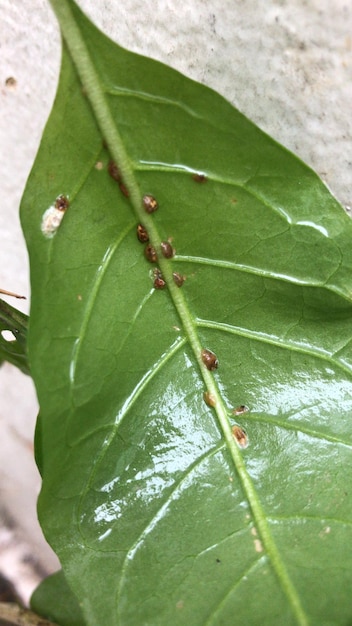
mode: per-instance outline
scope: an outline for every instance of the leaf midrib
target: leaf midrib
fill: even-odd
[[[309,623],[301,604],[300,599],[287,571],[273,538],[263,509],[251,479],[247,471],[240,451],[234,439],[225,406],[213,376],[202,362],[201,355],[202,347],[197,332],[197,327],[190,313],[182,291],[173,282],[171,265],[168,260],[160,257],[160,267],[168,286],[169,292],[182,323],[192,349],[207,390],[214,396],[216,401],[215,410],[226,443],[251,508],[255,522],[265,548],[282,588],[285,593],[298,624],[305,626]],[[157,247],[161,239],[152,218],[143,211],[141,204],[142,195],[135,177],[131,159],[125,149],[122,139],[113,119],[102,85],[70,7],[68,0],[50,0],[52,6],[61,26],[61,31],[74,64],[91,105],[97,122],[113,158],[118,164],[124,181],[129,191],[131,203],[138,220],[143,222],[149,234],[152,245]]]

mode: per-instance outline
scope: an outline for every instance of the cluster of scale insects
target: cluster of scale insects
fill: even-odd
[[[155,248],[149,242],[149,235],[146,228],[142,224],[138,224],[136,233],[138,239],[142,244],[146,244],[144,250],[144,254],[147,261],[151,263],[157,263],[158,259],[158,254]],[[116,163],[111,160],[108,165],[108,172],[113,179],[117,182],[122,193],[129,198],[129,192],[123,181],[121,173]],[[153,214],[159,207],[158,202],[154,196],[150,194],[145,194],[142,199],[142,204],[143,208],[147,214]],[[167,259],[171,259],[175,254],[175,250],[169,241],[162,241],[160,244],[160,253]],[[162,289],[166,287],[166,282],[159,268],[155,268],[153,272],[154,289]],[[180,288],[183,284],[186,277],[174,271],[173,276],[175,284]]]
[[[157,263],[159,253],[149,241],[149,235],[147,230],[143,224],[139,223],[136,230],[137,237],[140,242],[145,245],[144,251],[144,255],[147,261],[153,264]],[[204,366],[210,371],[217,369],[219,364],[217,356],[207,348],[203,348],[200,355],[200,359]],[[143,208],[147,214],[152,214],[159,209],[158,201],[153,195],[145,194],[142,199],[142,204]],[[237,424],[232,427],[232,433],[239,446],[243,448],[247,447],[248,443],[247,433]],[[128,197],[128,192],[124,185],[116,165],[114,162],[110,162],[108,169],[109,173],[119,184],[121,191]],[[176,253],[170,241],[162,241],[159,245],[160,252],[165,259],[172,259]],[[160,269],[157,267],[153,269],[154,289],[164,289],[167,284]],[[214,408],[216,405],[216,398],[207,390],[203,395],[203,399],[208,406]],[[185,277],[177,272],[173,272],[173,279],[177,287],[181,287],[185,281]],[[195,182],[200,183],[206,182],[207,179],[204,174],[193,174],[192,178]],[[233,410],[233,415],[240,415],[249,409],[243,405]]]
[[[49,238],[53,237],[60,224],[65,213],[70,204],[67,196],[61,195],[56,198],[55,204],[46,211],[43,217],[41,228],[44,235]],[[143,244],[145,244],[144,255],[147,261],[153,264],[158,262],[158,252],[149,242],[149,236],[146,228],[139,222],[136,232],[138,240]],[[108,172],[113,179],[117,182],[121,191],[125,197],[129,198],[129,192],[123,181],[119,168],[114,161],[110,161],[108,165]],[[204,366],[210,371],[217,369],[219,364],[217,356],[207,348],[203,348],[200,355],[200,359]],[[154,196],[149,194],[145,194],[142,199],[142,206],[147,214],[153,214],[159,207],[158,202]],[[248,444],[248,439],[245,431],[239,425],[233,425],[232,432],[234,437],[240,447],[245,448]],[[172,259],[176,253],[170,241],[162,241],[159,246],[161,255],[166,259]],[[159,290],[165,288],[166,282],[159,267],[155,267],[153,271],[153,282],[154,288]],[[205,403],[210,407],[214,408],[216,405],[216,398],[207,390],[203,396]],[[177,272],[173,272],[173,279],[177,287],[182,287],[186,277]],[[198,183],[204,183],[207,179],[205,175],[196,173],[192,175],[193,180]],[[242,405],[233,410],[233,415],[238,416],[249,410],[246,406]]]
[[[157,263],[158,259],[158,254],[156,250],[149,242],[149,236],[147,230],[142,224],[137,224],[137,238],[141,243],[145,244],[144,253],[146,260],[151,263]],[[149,214],[155,212],[159,206],[157,200],[151,195],[147,194],[143,196],[142,203],[144,210]],[[160,252],[164,258],[171,259],[175,254],[175,250],[169,241],[162,241],[160,244]],[[154,289],[162,289],[166,287],[166,282],[159,268],[155,268],[153,272],[154,284]],[[178,287],[182,286],[185,280],[185,277],[177,272],[173,272],[173,280]]]

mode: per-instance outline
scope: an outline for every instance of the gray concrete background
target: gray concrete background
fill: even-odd
[[[352,130],[352,4],[350,0],[191,0],[143,0],[80,0],[79,4],[107,34],[125,47],[160,60],[218,91],[261,127],[314,168],[345,207],[351,206],[352,158],[351,148]],[[47,0],[0,0],[0,198],[0,287],[30,296],[27,256],[18,218],[18,205],[55,95],[60,59],[60,39],[55,19]],[[23,553],[31,553],[45,570],[56,568],[56,561],[44,541],[36,520],[35,503],[40,483],[33,459],[33,434],[37,408],[32,382],[8,364],[0,370],[0,513],[4,524],[11,525],[18,545],[24,541]],[[33,579],[22,583],[21,594],[26,599],[41,572],[33,566]],[[3,558],[6,551],[0,535],[0,567],[13,574],[15,565]],[[10,302],[28,311],[29,300]]]

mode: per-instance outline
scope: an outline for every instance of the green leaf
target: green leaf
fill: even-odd
[[[347,624],[352,618],[349,596],[352,579],[351,533],[352,357],[351,349],[352,223],[315,174],[246,119],[220,96],[161,64],[123,50],[97,31],[70,0],[52,0],[65,40],[58,93],[22,203],[21,216],[30,255],[32,299],[29,339],[30,361],[42,412],[37,429],[37,453],[43,478],[38,514],[46,536],[60,557],[66,580],[79,601],[87,624],[138,626],[248,624],[254,625]],[[135,234],[138,221],[147,228],[168,288],[154,289],[151,267]],[[48,236],[47,210],[62,195],[68,207],[56,232]],[[109,152],[118,163],[128,199],[108,172]],[[203,347],[216,353],[219,368],[209,372],[200,356]],[[145,192],[158,198],[159,209],[150,215],[143,211],[141,199]],[[240,448],[231,432],[234,424],[247,431],[248,447]],[[168,260],[160,254],[160,242],[171,238],[176,255]],[[173,271],[187,277],[181,289],[172,280]],[[231,410],[243,404],[250,410],[234,415]],[[203,393],[209,393],[212,407],[205,403]]]
[[[66,581],[62,571],[59,571],[43,580],[33,594],[31,600],[31,607],[34,611],[43,615],[58,624],[64,624],[67,626],[84,626],[84,619],[77,601]]]
[[[30,374],[29,365],[27,357],[27,336],[28,316],[27,316],[4,301],[0,298],[0,363],[7,361],[19,368],[24,374]],[[7,337],[6,332],[12,333]]]

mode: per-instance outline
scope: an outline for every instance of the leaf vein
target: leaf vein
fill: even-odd
[[[94,309],[97,296],[102,284],[105,275],[117,250],[134,226],[131,224],[123,230],[113,244],[109,246],[96,273],[95,278],[90,290],[89,297],[87,302],[82,320],[80,333],[73,345],[72,354],[70,361],[70,385],[71,399],[72,397],[72,393],[75,382],[76,373],[82,342],[87,332],[88,326]]]
[[[270,335],[266,333],[250,330],[219,322],[197,318],[197,326],[217,330],[243,337],[260,342],[276,346],[283,349],[286,349],[311,356],[325,361],[334,365],[351,376],[352,370],[351,366],[335,359],[333,353],[329,353],[327,350],[316,347],[309,346],[303,343],[283,341],[281,338]]]

